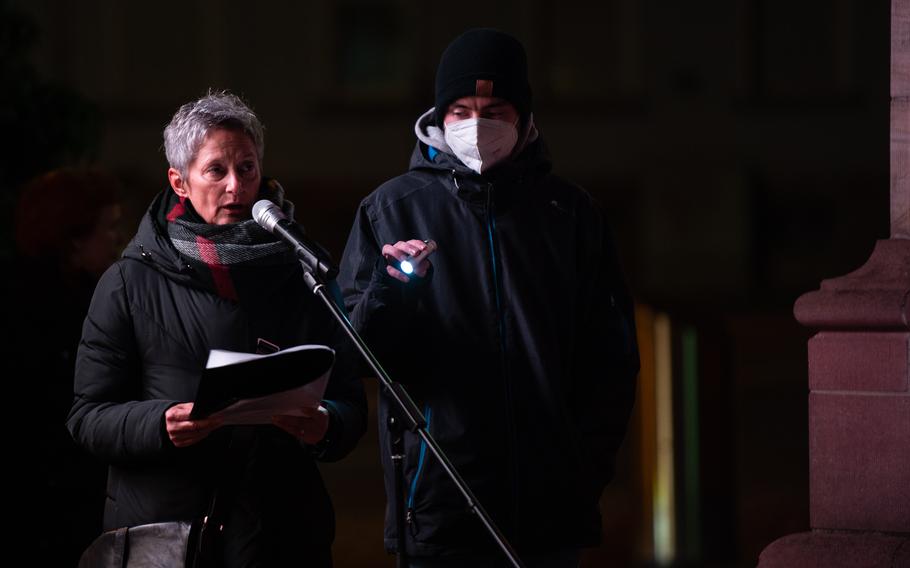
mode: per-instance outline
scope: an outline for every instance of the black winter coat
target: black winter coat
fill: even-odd
[[[177,448],[169,441],[164,425],[164,410],[177,403],[193,400],[210,348],[255,352],[258,337],[283,347],[304,343],[324,343],[336,349],[336,363],[325,394],[331,417],[329,444],[321,458],[335,460],[350,452],[365,429],[366,404],[362,386],[354,377],[349,347],[336,323],[303,283],[299,268],[272,273],[260,268],[249,278],[259,278],[261,292],[236,302],[216,296],[178,254],[157,218],[164,201],[165,192],[157,197],[123,256],[104,274],[97,287],[85,323],[76,362],[75,399],[67,424],[75,440],[97,457],[110,464],[104,522],[105,530],[147,523],[197,518],[205,512],[214,484],[220,484],[219,495],[226,507],[225,550],[232,566],[263,560],[271,566],[317,554],[327,558],[334,533],[333,511],[313,457],[313,450],[275,426],[224,427],[193,447]]]
[[[600,541],[599,497],[614,471],[614,457],[626,431],[639,366],[632,307],[603,214],[584,190],[552,174],[542,142],[537,140],[516,159],[479,176],[448,154],[434,153],[419,141],[408,173],[388,181],[361,202],[344,254],[339,282],[352,318],[394,380],[405,383],[427,418],[429,429],[503,532],[521,552],[593,545]],[[493,550],[493,543],[439,464],[409,432],[406,438],[406,496],[409,552],[417,556]],[[403,285],[386,275],[381,245],[414,238],[436,240],[439,249],[431,258],[433,271],[423,280]],[[393,494],[388,436],[384,425],[390,404],[380,403],[380,430],[388,496]],[[394,510],[389,506],[384,539],[389,550],[396,549]]]

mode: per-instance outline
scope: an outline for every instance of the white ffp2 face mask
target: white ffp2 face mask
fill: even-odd
[[[513,124],[499,120],[480,118],[456,121],[445,125],[445,139],[455,156],[471,169],[481,174],[497,163],[508,157],[516,145],[518,138],[517,127]]]

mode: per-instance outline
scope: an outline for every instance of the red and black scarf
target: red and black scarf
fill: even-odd
[[[171,241],[179,254],[220,297],[236,301],[249,293],[262,292],[255,284],[265,281],[264,277],[275,272],[286,272],[297,265],[296,255],[289,246],[276,238],[252,219],[230,224],[218,225],[206,223],[195,210],[189,200],[170,192],[160,213],[159,221],[166,229]],[[284,198],[283,188],[274,180],[263,181],[258,199],[268,199],[277,204],[288,217],[293,219],[294,205]]]

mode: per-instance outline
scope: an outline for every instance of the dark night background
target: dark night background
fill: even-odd
[[[888,238],[889,96],[889,3],[883,0],[700,0],[696,2],[527,0],[502,2],[420,3],[397,0],[317,0],[296,3],[221,1],[128,3],[114,1],[0,0],[0,117],[5,135],[0,160],[0,187],[7,216],[20,184],[39,172],[63,165],[94,165],[111,171],[125,183],[128,234],[152,197],[167,181],[160,133],[178,106],[214,88],[229,89],[247,99],[266,125],[265,173],[282,182],[310,234],[339,257],[358,201],[381,182],[404,171],[414,144],[413,123],[432,104],[434,69],[444,45],[467,27],[492,26],[514,33],[527,45],[537,124],[551,149],[557,172],[587,188],[609,211],[629,282],[639,305],[669,316],[674,325],[698,332],[698,424],[700,494],[695,518],[680,506],[677,565],[754,566],[762,548],[779,536],[808,529],[808,492],[806,331],[790,313],[796,297],[862,265],[877,239]],[[380,526],[384,503],[373,430],[350,459],[323,468],[338,511],[336,566],[393,566],[382,550]],[[586,566],[651,565],[654,561],[645,535],[638,427],[634,426],[621,455],[624,466],[604,497],[605,544],[586,558]],[[2,224],[2,253],[11,252],[9,215]]]

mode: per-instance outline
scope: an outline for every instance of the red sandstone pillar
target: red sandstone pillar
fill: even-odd
[[[767,547],[760,556],[759,568],[841,567],[862,568],[895,567],[910,568],[910,0],[892,0],[891,47],[891,239],[879,241],[866,265],[848,275],[822,282],[819,290],[805,294],[797,300],[794,311],[798,322],[819,332],[809,340],[810,532],[782,537]]]

